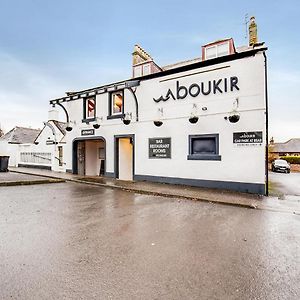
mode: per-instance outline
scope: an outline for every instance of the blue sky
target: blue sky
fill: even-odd
[[[41,127],[47,116],[49,99],[62,96],[65,91],[77,90],[128,78],[131,74],[131,54],[134,44],[138,43],[152,55],[158,64],[163,65],[200,56],[201,45],[220,38],[233,36],[236,46],[246,44],[244,18],[246,13],[256,16],[260,41],[265,41],[268,48],[269,72],[270,136],[274,136],[276,141],[284,141],[289,138],[300,137],[300,70],[300,40],[298,16],[300,12],[300,1],[294,0],[278,1],[274,0],[260,1],[256,0],[248,1],[190,1],[166,0],[138,1],[54,0],[50,1],[26,0],[0,0],[1,17],[0,22],[0,125],[6,132],[15,125],[24,126]]]

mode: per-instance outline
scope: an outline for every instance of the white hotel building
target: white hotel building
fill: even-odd
[[[62,107],[66,114],[68,123],[67,133],[64,138],[63,160],[67,171],[76,174],[91,176],[104,176],[124,180],[140,180],[233,190],[261,194],[267,193],[267,112],[267,97],[266,48],[263,43],[257,43],[256,32],[252,33],[250,24],[250,46],[236,48],[232,39],[225,39],[202,46],[202,57],[164,67],[158,66],[151,57],[140,46],[135,46],[133,56],[133,76],[129,79],[68,94],[64,97],[51,100],[50,105]]]

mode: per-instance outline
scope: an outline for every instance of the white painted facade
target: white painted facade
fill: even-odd
[[[78,93],[79,98],[75,100],[68,98],[63,100],[63,104],[68,111],[73,130],[65,135],[64,162],[68,171],[74,171],[74,140],[81,140],[98,137],[105,139],[105,175],[124,179],[160,181],[238,190],[251,192],[264,193],[266,178],[265,152],[267,139],[267,122],[265,62],[264,52],[267,48],[262,48],[255,51],[251,50],[251,54],[222,60],[211,59],[209,63],[198,63],[186,69],[181,68],[175,69],[171,72],[162,72],[152,76],[139,77],[140,84],[134,88],[138,103],[139,120],[136,122],[136,105],[132,93],[125,87],[124,92],[124,113],[132,113],[132,119],[130,125],[124,125],[121,119],[107,119],[109,112],[109,91],[96,95],[96,115],[100,128],[94,130],[94,135],[82,136],[82,129],[92,129],[95,122],[87,124],[83,122],[83,96],[85,92]],[[219,136],[219,150],[220,160],[189,160],[189,136],[211,134]],[[184,99],[155,102],[160,96],[166,97],[169,88],[176,97],[176,82],[188,88],[195,83],[201,86],[202,81],[207,88],[207,82],[222,79],[220,86],[222,91],[211,92],[208,96],[201,93],[196,98],[188,94]],[[116,155],[115,136],[125,136],[134,135],[133,141],[132,160],[126,158],[126,170],[119,167],[119,174],[116,174]],[[171,158],[149,158],[149,138],[171,138]],[[241,144],[233,143],[233,134],[240,132],[262,132],[263,139],[261,143]],[[240,116],[240,120],[236,123],[230,123],[227,118],[235,108]],[[125,160],[126,152],[121,150],[126,141],[121,138],[119,142],[119,161]],[[189,119],[192,112],[198,116],[200,120],[195,124],[190,124]],[[230,89],[230,81],[232,77],[238,78],[237,88]],[[88,165],[100,163],[95,159],[92,163],[89,158],[95,156],[87,154]],[[152,123],[159,118],[163,123],[162,127],[157,127]],[[224,81],[227,77],[227,92],[225,92]],[[124,82],[115,84],[121,87]],[[132,175],[130,178],[130,169],[132,165]],[[88,170],[86,175],[94,173]],[[163,113],[159,113],[158,109],[162,109]],[[194,94],[196,89],[191,89]]]

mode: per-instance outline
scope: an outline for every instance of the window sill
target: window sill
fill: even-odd
[[[119,114],[107,116],[107,120],[113,119],[117,119],[125,117],[124,116],[124,114],[122,113],[120,114]]]
[[[96,117],[92,118],[82,119],[82,123],[88,123],[96,121]]]
[[[190,160],[208,160],[221,161],[221,155],[205,154],[192,154],[191,156],[191,154],[187,156],[187,159]]]

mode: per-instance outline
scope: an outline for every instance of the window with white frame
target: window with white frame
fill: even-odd
[[[143,65],[143,75],[147,75],[150,74],[150,64],[147,64]]]
[[[225,56],[230,54],[229,41],[222,43],[211,46],[206,47],[205,50],[205,59],[210,59],[218,57]]]

